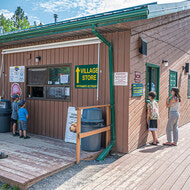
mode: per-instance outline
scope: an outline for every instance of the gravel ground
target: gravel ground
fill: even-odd
[[[92,176],[101,170],[121,157],[120,155],[111,155],[113,156],[109,156],[103,161],[99,162],[94,160],[92,161],[81,161],[79,165],[74,165],[58,173],[46,178],[30,187],[28,190],[74,190],[86,184]]]
[[[35,184],[28,189],[29,190],[73,190],[77,189],[82,186],[83,186],[89,182],[90,181],[94,181],[90,178],[98,172],[121,157],[123,155],[110,155],[104,160],[100,162],[96,161],[97,160],[87,161],[81,161],[78,165],[76,164],[58,173],[44,179]],[[0,190],[1,190],[3,183],[0,182]]]

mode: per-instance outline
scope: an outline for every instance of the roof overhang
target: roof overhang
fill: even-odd
[[[41,50],[52,49],[65,47],[69,47],[85,45],[100,44],[101,42],[101,40],[99,38],[95,37],[93,38],[87,38],[78,40],[74,40],[62,42],[52,43],[44,44],[40,45],[30,46],[15,48],[8,49],[2,50],[2,54],[7,54],[16,53],[25,52]]]

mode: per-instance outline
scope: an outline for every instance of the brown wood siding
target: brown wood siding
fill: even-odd
[[[109,77],[109,61],[108,48],[103,42],[100,47],[100,71],[101,69],[99,88],[99,100],[97,101],[97,89],[75,89],[74,82],[75,79],[74,72],[75,65],[79,65],[98,64],[98,45],[91,45],[75,47],[61,48],[46,50],[9,54],[5,56],[5,98],[10,99],[11,83],[9,81],[9,66],[20,66],[24,65],[27,66],[72,63],[71,71],[71,101],[67,102],[46,100],[37,100],[27,99],[27,107],[29,114],[29,123],[28,128],[31,133],[43,135],[63,139],[64,140],[68,106],[75,106],[73,107],[103,104],[110,104]],[[128,102],[129,94],[128,87],[115,87],[115,102],[116,124],[116,150],[120,152],[128,152]],[[130,32],[118,32],[105,35],[105,37],[113,43],[114,51],[113,55],[114,57],[114,72],[129,72],[130,48]],[[24,83],[19,83],[23,91],[22,100],[26,97],[25,91],[26,91]],[[35,63],[35,56],[41,56],[41,60],[39,63]],[[122,103],[125,102],[125,105]]]
[[[167,25],[164,19],[168,20],[167,16],[162,17],[162,21],[165,24],[154,28],[156,22],[153,20],[152,24],[150,23],[143,26],[143,21],[141,22],[142,26],[137,27],[132,29],[132,33],[130,45],[130,76],[129,115],[129,152],[143,145],[152,138],[150,134],[147,130],[146,117],[146,112],[145,93],[143,97],[135,98],[131,96],[131,84],[134,83],[134,79],[135,71],[141,71],[141,81],[144,87],[144,92],[145,92],[146,78],[146,63],[152,63],[150,64],[160,65],[160,99],[158,103],[159,105],[160,116],[158,128],[159,128],[158,133],[159,136],[165,134],[168,116],[168,110],[165,106],[165,101],[169,94],[169,69],[176,70],[178,73],[178,87],[180,88],[182,99],[180,110],[180,117],[179,126],[181,126],[189,122],[190,122],[189,113],[190,115],[190,108],[189,110],[190,101],[187,97],[188,75],[182,72],[182,66],[184,66],[186,62],[189,62],[189,57],[190,45],[188,42],[190,35],[188,28],[190,23],[190,18],[186,17],[182,19],[176,21],[170,22]],[[148,50],[147,48],[148,55],[146,56],[141,55],[138,50],[139,46],[138,41],[139,36],[143,37],[147,40],[148,44]],[[166,67],[161,64],[163,59],[168,60],[170,66]],[[142,34],[135,34],[137,30]]]
[[[0,96],[2,96],[2,80],[0,80]],[[1,64],[2,54],[1,54],[2,50],[0,49],[0,68],[1,68],[1,65],[2,63]],[[0,71],[1,72],[1,71]],[[1,73],[2,74],[2,73]],[[2,76],[2,75],[1,75]]]

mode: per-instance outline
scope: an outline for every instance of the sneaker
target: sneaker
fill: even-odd
[[[16,131],[15,135],[18,136],[20,136],[18,131],[17,133]]]
[[[13,136],[17,136],[16,133],[12,133]]]
[[[27,136],[24,136],[24,139],[29,139],[31,137]]]
[[[21,135],[23,136],[19,136],[19,138],[23,138],[25,136]]]

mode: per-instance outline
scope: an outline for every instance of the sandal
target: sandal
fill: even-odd
[[[3,159],[8,157],[9,156],[4,153],[0,152],[0,159]]]
[[[165,146],[172,146],[172,143],[167,142],[162,144]]]
[[[172,143],[171,142],[172,146],[177,146],[177,143]]]
[[[153,142],[149,143],[151,145],[157,146],[157,142],[156,144]]]

